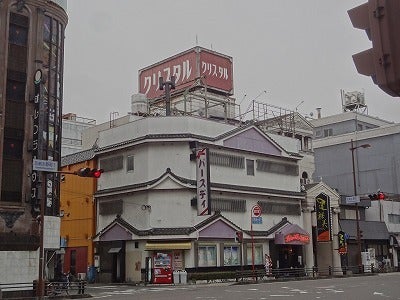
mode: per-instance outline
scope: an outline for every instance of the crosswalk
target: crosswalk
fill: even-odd
[[[112,285],[108,286],[90,287],[88,293],[92,295],[92,298],[100,299],[103,298],[109,298],[114,296],[123,295],[131,295],[147,293],[156,293],[168,291],[184,290],[188,290],[188,287],[180,287],[176,286],[166,287],[137,287],[119,286]]]

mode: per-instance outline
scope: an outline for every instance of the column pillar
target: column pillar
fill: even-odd
[[[305,266],[308,270],[314,267],[313,243],[312,226],[312,213],[313,207],[305,207],[307,208],[303,208],[303,222],[304,230],[306,230],[310,235],[310,242],[304,246],[305,252]]]
[[[340,208],[338,207],[331,207],[332,217],[332,262],[334,270],[334,275],[343,275],[343,273],[341,269],[341,262],[340,255],[338,251],[339,246],[338,235],[339,230],[338,213],[340,212]]]

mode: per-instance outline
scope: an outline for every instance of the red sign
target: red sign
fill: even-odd
[[[146,94],[149,99],[159,98],[163,95],[163,91],[159,90],[159,78],[163,77],[164,82],[171,80],[171,76],[175,76],[175,81],[176,87],[173,93],[183,91],[194,84],[195,79],[202,77],[204,84],[206,84],[208,89],[220,91],[224,92],[229,95],[233,95],[233,69],[232,58],[228,56],[200,47],[196,47],[181,53],[145,68],[139,70],[139,93]]]
[[[252,212],[252,217],[260,217],[262,213],[261,207],[259,205],[255,205],[254,207],[253,205]]]
[[[310,237],[307,235],[299,233],[291,233],[286,235],[285,234],[284,241],[285,239],[285,243],[295,242],[299,242],[304,243],[306,244],[310,242]]]

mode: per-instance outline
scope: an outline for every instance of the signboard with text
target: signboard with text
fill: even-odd
[[[316,197],[316,204],[317,226],[317,241],[320,242],[331,241],[331,231],[330,198],[326,194],[322,193]]]
[[[197,210],[199,216],[206,215],[211,215],[210,190],[210,177],[209,156],[209,152],[207,148],[201,149],[196,149],[196,169],[197,191]]]
[[[171,76],[175,76],[175,83],[176,87],[174,93],[185,90],[193,85],[196,79],[201,77],[203,82],[209,89],[218,91],[229,95],[233,95],[233,65],[231,57],[198,46],[171,57],[145,68],[139,70],[139,93],[146,94],[148,99],[152,99],[159,98],[163,95],[163,91],[159,89],[159,78],[162,77],[164,81],[171,81]]]

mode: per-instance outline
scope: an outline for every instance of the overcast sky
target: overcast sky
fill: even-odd
[[[231,0],[142,0],[68,0],[68,10],[69,22],[66,30],[64,84],[64,113],[73,112],[79,116],[96,119],[98,123],[109,121],[111,113],[118,112],[120,117],[129,113],[131,95],[138,92],[138,70],[190,48],[198,45],[233,57],[234,75],[234,96],[245,111],[252,99],[294,110],[298,105],[298,111],[305,115],[312,113],[316,116],[316,108],[321,107],[323,116],[341,113],[340,91],[364,91],[369,114],[389,121],[400,122],[399,98],[388,96],[375,85],[370,78],[357,73],[351,55],[370,48],[371,44],[364,31],[353,28],[346,11],[367,1],[365,0],[249,0],[245,1]]]

